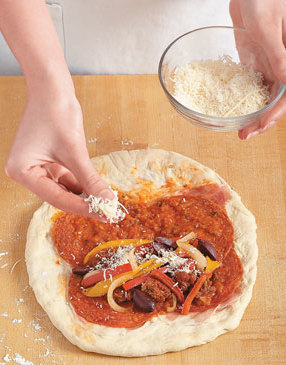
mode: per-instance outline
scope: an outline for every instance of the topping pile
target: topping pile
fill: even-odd
[[[128,194],[120,193],[120,201],[127,208],[129,213],[123,220],[113,224],[107,224],[90,218],[77,216],[69,213],[62,213],[55,216],[52,231],[52,238],[59,255],[74,269],[69,279],[68,298],[76,313],[89,322],[112,327],[135,328],[142,325],[153,317],[173,311],[178,315],[193,312],[202,312],[226,302],[239,289],[243,273],[242,264],[233,247],[233,228],[224,208],[224,204],[228,197],[223,186],[211,184],[184,190],[179,195],[154,199],[149,202],[131,199]]]
[[[88,253],[84,259],[85,266],[78,266],[73,268],[73,273],[82,276],[81,282],[82,292],[87,297],[101,297],[106,295],[109,306],[114,310],[120,312],[132,311],[133,307],[140,311],[148,313],[155,311],[157,303],[168,312],[178,310],[183,314],[188,314],[192,304],[206,280],[211,278],[214,271],[221,265],[216,250],[211,243],[198,238],[196,233],[192,232],[184,237],[174,240],[163,237],[156,237],[154,241],[130,239],[116,240],[100,244]],[[204,302],[211,300],[211,298],[204,297]],[[214,295],[211,290],[208,295]]]

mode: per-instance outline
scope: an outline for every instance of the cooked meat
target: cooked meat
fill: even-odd
[[[200,306],[207,305],[211,304],[212,298],[216,293],[216,288],[213,284],[211,280],[208,279],[204,284],[198,293],[194,301],[194,304]]]
[[[171,290],[165,285],[159,281],[153,278],[148,278],[145,283],[142,284],[141,290],[149,295],[158,302],[165,302],[171,295]]]
[[[132,298],[132,296],[131,291],[126,291],[121,287],[117,288],[116,288],[113,293],[113,297],[117,304],[121,304],[131,300]]]
[[[192,287],[197,279],[196,275],[193,272],[187,273],[184,271],[176,271],[174,276],[175,276],[174,280],[177,282],[182,290],[182,291],[186,291],[188,290],[191,285]]]

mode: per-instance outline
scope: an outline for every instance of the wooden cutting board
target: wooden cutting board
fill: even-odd
[[[116,358],[84,352],[69,343],[53,326],[35,299],[33,292],[29,286],[24,259],[25,238],[28,225],[33,213],[42,204],[36,196],[4,175],[4,166],[25,102],[25,85],[22,77],[0,77],[0,153],[1,165],[0,188],[1,200],[0,223],[0,267],[1,289],[0,312],[0,363],[6,364],[10,357],[12,363],[24,358],[34,364],[74,364],[121,365],[125,364],[144,365],[192,364],[205,365],[246,365],[250,364],[269,365],[286,364],[286,214],[285,205],[286,183],[286,120],[282,121],[270,131],[249,141],[240,141],[234,133],[218,133],[197,128],[178,115],[169,104],[160,86],[156,76],[79,76],[74,78],[77,94],[83,110],[87,144],[91,156],[103,154],[118,150],[151,147],[176,151],[197,160],[215,170],[240,194],[244,203],[256,216],[258,227],[258,243],[259,247],[258,274],[252,299],[238,328],[234,331],[217,338],[214,342],[199,347],[155,357],[130,359]]]

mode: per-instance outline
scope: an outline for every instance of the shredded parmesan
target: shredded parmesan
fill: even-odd
[[[133,245],[129,245],[121,247],[119,246],[116,251],[110,250],[108,252],[110,255],[110,257],[101,257],[99,262],[95,265],[95,270],[99,270],[112,269],[116,268],[118,266],[129,263],[128,257],[130,252],[134,247]],[[106,281],[105,271],[104,273],[104,278]]]
[[[173,96],[183,105],[190,109],[207,115],[224,117],[239,116],[255,112],[264,107],[270,100],[270,92],[265,84],[261,73],[249,70],[244,66],[238,63],[233,62],[231,56],[224,56],[216,60],[206,60],[194,61],[184,66],[175,68],[172,80],[174,84]]]
[[[118,201],[118,192],[111,189],[115,197],[113,200],[105,199],[101,197],[97,197],[93,195],[89,195],[89,197],[85,199],[84,200],[89,203],[89,213],[95,213],[99,214],[100,217],[104,217],[106,218],[108,222],[113,223],[120,221],[122,221],[125,217],[125,211],[128,215],[128,212],[126,208]]]
[[[147,261],[151,259],[155,259],[159,262],[161,262],[165,264],[168,264],[168,269],[167,267],[166,272],[170,273],[172,275],[177,271],[183,271],[187,273],[193,272],[197,275],[201,272],[194,267],[190,267],[190,263],[188,258],[182,258],[178,256],[175,252],[167,250],[162,249],[161,251],[160,249],[160,257],[154,254],[150,255],[150,254],[145,255],[144,260],[142,261]]]

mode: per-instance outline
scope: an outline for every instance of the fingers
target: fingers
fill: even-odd
[[[278,121],[270,121],[263,127],[261,126],[259,122],[258,122],[251,126],[239,131],[238,134],[239,138],[243,140],[247,140],[256,136],[260,134],[264,133],[273,127],[277,122]]]
[[[273,127],[280,119],[286,115],[286,95],[283,95],[283,96],[271,110],[262,118],[257,122],[239,131],[238,134],[239,138],[245,140],[245,139],[249,139],[267,131]]]
[[[82,189],[81,185],[75,177],[69,170],[62,166],[56,163],[49,163],[42,166],[47,170],[49,177],[51,177],[54,181],[59,183],[64,186],[69,190],[77,194],[78,194],[82,193]]]
[[[8,175],[16,180],[29,189],[34,193],[40,198],[45,201],[57,208],[64,211],[83,216],[91,216],[88,211],[88,205],[83,198],[79,196],[67,191],[60,186],[53,180],[49,177],[45,167],[35,166],[26,171],[16,174],[12,176],[8,172]],[[92,218],[96,219],[103,222],[107,221],[96,214],[92,214]]]
[[[92,194],[92,195],[101,197],[104,199],[114,200],[114,195],[108,185],[95,170],[89,158],[84,159],[80,160],[77,159],[72,162],[68,162],[68,168],[72,171],[74,175],[77,179],[82,187],[83,191],[88,195]]]
[[[283,43],[282,33],[282,29],[274,28],[274,24],[271,28],[264,26],[263,29],[260,29],[258,40],[260,44],[263,48],[269,60],[272,70],[274,74],[281,83],[286,83],[286,52],[285,47]]]

